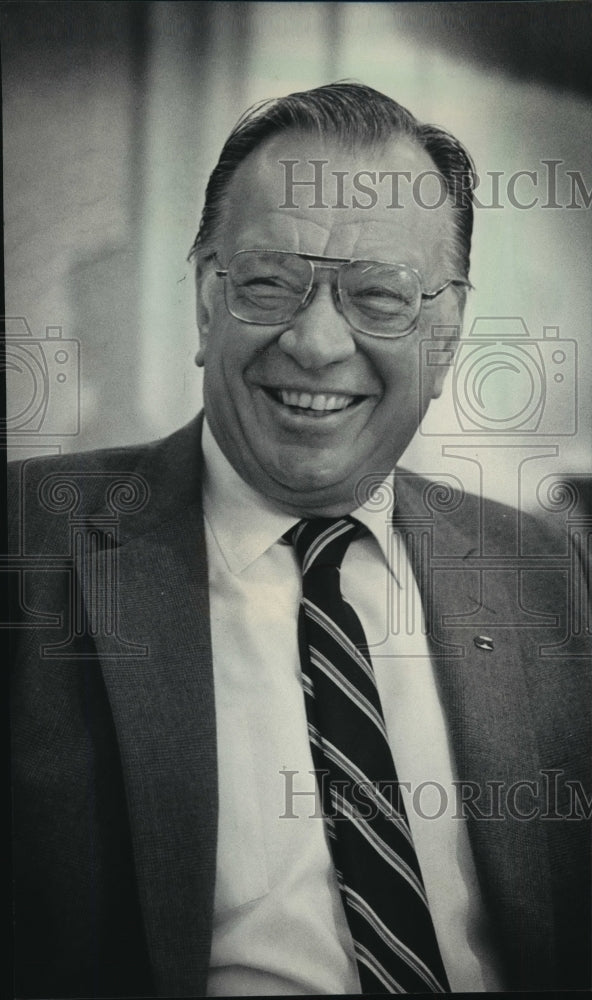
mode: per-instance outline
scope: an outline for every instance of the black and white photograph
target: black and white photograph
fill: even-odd
[[[592,636],[589,589],[592,530],[592,5],[590,0],[495,2],[48,1],[0,5],[4,245],[3,376],[6,384],[7,534],[0,561],[8,603],[1,623],[10,647],[11,995],[20,999],[588,992],[592,987]]]

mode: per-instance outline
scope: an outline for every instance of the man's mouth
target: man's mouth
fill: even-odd
[[[321,416],[344,410],[358,402],[364,397],[357,395],[338,393],[316,393],[306,392],[290,389],[276,389],[267,386],[265,391],[278,402],[298,412],[321,417]]]

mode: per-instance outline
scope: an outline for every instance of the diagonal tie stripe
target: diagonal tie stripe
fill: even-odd
[[[334,663],[325,656],[314,645],[309,645],[309,654],[311,663],[320,671],[353,702],[355,708],[364,712],[378,730],[381,736],[386,740],[386,732],[384,722],[379,711],[368,698],[364,696],[348,678],[335,667]]]
[[[385,989],[376,988],[373,992],[380,993],[384,992],[396,994],[407,992],[379,963],[369,950],[358,942],[355,942],[355,951],[358,964],[363,963],[371,974],[375,976],[379,983],[385,987]]]
[[[351,761],[337,748],[326,739],[322,740],[318,730],[309,723],[308,728],[310,741],[315,743],[331,761],[359,786],[368,789],[368,797],[374,806],[390,818],[392,822],[396,824],[399,830],[411,844],[411,834],[407,822],[406,817],[399,812],[394,810],[393,806],[374,783]]]
[[[404,878],[426,906],[428,905],[424,887],[420,879],[413,870],[389,844],[376,833],[372,824],[356,814],[355,807],[331,787],[331,797],[334,808],[340,813],[343,818],[348,819],[355,828],[381,858]]]
[[[344,888],[348,898],[348,905],[361,914],[374,929],[377,935],[395,952],[411,966],[419,977],[423,979],[430,991],[440,992],[442,987],[426,964],[406,946],[403,942],[399,940],[371,909],[366,900],[365,900],[346,885]]]
[[[353,941],[363,993],[445,992],[449,989],[436,938],[406,814],[398,793],[398,784],[366,639],[358,617],[341,595],[339,581],[341,563],[347,547],[360,528],[352,518],[302,520],[286,537],[294,546],[302,571],[302,599],[299,617],[299,635],[304,694],[312,755],[319,782],[329,843]]]
[[[353,644],[351,640],[326,614],[323,610],[317,607],[309,600],[303,599],[303,604],[307,618],[316,623],[327,632],[331,633],[335,642],[339,643],[342,647],[366,673],[369,678],[373,679],[373,674],[372,669],[368,661],[360,651]]]

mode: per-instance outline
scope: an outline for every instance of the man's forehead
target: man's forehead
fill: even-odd
[[[274,137],[252,152],[235,172],[226,201],[224,244],[228,252],[255,246],[358,257],[365,253],[382,253],[386,260],[405,251],[412,257],[424,258],[450,237],[451,209],[446,199],[444,183],[428,153],[406,137],[396,137],[384,143],[353,148],[336,140],[293,131]]]

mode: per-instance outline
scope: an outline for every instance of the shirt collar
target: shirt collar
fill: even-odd
[[[218,445],[205,419],[202,441],[205,468],[204,483],[204,515],[229,570],[237,576],[281,538],[300,519],[280,509],[244,481],[229,462]],[[366,504],[351,512],[351,516],[363,523],[376,540],[386,561],[390,566],[389,553],[390,522],[381,504]],[[390,472],[376,487],[373,492],[385,491],[386,496],[393,495],[394,473]]]

